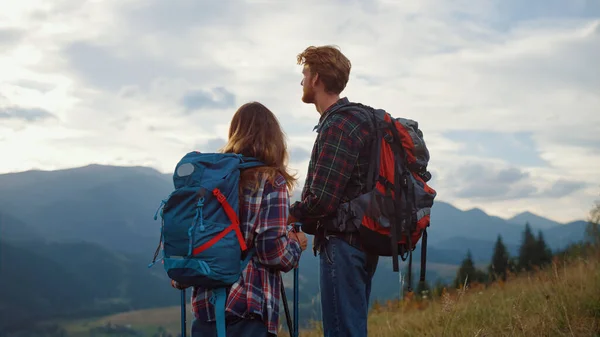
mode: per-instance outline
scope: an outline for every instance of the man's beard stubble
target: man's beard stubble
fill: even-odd
[[[303,102],[309,104],[315,103],[314,100],[314,93],[310,88],[309,90],[308,88],[303,90],[303,94],[302,99]]]

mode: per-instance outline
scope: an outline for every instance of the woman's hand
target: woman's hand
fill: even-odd
[[[289,234],[290,239],[294,240],[299,243],[302,251],[304,251],[307,247],[307,243],[308,241],[305,234],[302,232],[298,232],[290,231]]]

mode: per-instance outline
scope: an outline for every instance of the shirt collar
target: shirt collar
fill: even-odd
[[[314,126],[313,131],[317,131],[320,127],[322,123],[327,117],[333,113],[340,107],[349,103],[349,101],[347,97],[342,97],[344,98],[340,98],[337,102],[333,104],[324,111],[319,120],[318,124]]]

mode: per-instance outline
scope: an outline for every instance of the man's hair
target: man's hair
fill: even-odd
[[[339,94],[344,90],[348,81],[351,68],[351,63],[347,57],[343,54],[337,46],[325,45],[327,46],[309,46],[301,53],[297,55],[297,61],[300,65],[304,64],[308,65],[312,75],[319,74],[319,78],[323,82],[326,92],[330,93]]]

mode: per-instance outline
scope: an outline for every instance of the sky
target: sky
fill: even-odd
[[[448,202],[462,209],[477,207],[491,214],[507,218],[526,210],[563,222],[585,218],[600,193],[600,0],[453,0],[334,0],[328,1],[220,0],[100,0],[0,1],[0,174],[34,169],[51,170],[96,164],[151,167],[170,174],[180,157],[191,150],[216,151],[224,142],[230,119],[237,107],[249,101],[261,101],[277,115],[286,133],[291,157],[290,166],[303,182],[319,116],[313,105],[302,104],[301,69],[295,56],[310,45],[336,44],[352,63],[350,81],[341,96],[418,121],[431,155],[432,186],[438,193],[437,200]]]

